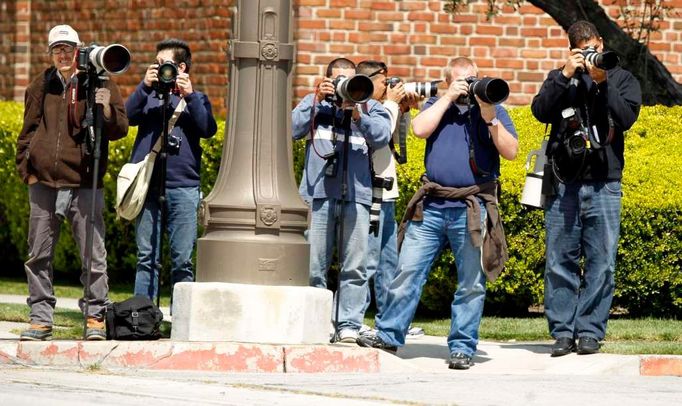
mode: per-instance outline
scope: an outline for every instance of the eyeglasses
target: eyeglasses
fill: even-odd
[[[53,48],[48,52],[52,55],[70,54],[71,53],[75,50],[75,46],[64,46],[62,47],[57,47]]]
[[[382,74],[386,76],[388,73],[387,69],[386,68],[382,68],[368,75],[370,78],[380,74]]]

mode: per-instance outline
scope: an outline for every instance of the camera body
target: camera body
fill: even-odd
[[[157,77],[159,79],[155,82],[153,82],[153,87],[155,91],[159,94],[164,94],[168,93],[173,90],[176,86],[176,82],[179,71],[178,65],[171,61],[166,61],[158,66],[157,71]]]
[[[562,110],[562,122],[560,128],[560,137],[566,154],[569,159],[581,158],[586,153],[589,146],[589,134],[580,116],[579,110],[573,107],[570,107]]]
[[[372,184],[373,188],[377,188],[387,190],[387,191],[392,189],[394,182],[394,178],[392,177],[387,177],[373,176],[372,180]]]
[[[608,70],[612,69],[618,65],[619,61],[619,57],[614,52],[608,51],[601,53],[597,51],[595,47],[588,47],[581,51],[586,60],[596,67],[604,70]]]
[[[467,105],[471,103],[475,103],[475,99],[474,95],[478,96],[483,102],[490,104],[499,104],[505,101],[509,95],[510,90],[507,82],[500,78],[486,77],[479,79],[473,75],[464,79],[468,85],[468,94],[461,96],[457,99],[456,104]]]
[[[178,155],[180,151],[180,149],[182,142],[182,138],[178,136],[173,134],[169,134],[168,137],[166,146],[167,148],[166,150],[168,154],[173,155]]]
[[[345,100],[355,103],[364,103],[370,100],[374,91],[373,81],[367,75],[359,74],[355,74],[355,75],[348,77],[341,75],[336,77],[332,82],[335,88],[335,94],[326,96],[326,101],[339,105]]]
[[[97,73],[104,72],[115,75],[124,73],[129,68],[131,59],[131,54],[125,46],[118,44],[112,44],[108,46],[100,46],[94,44],[84,47],[78,48],[77,65],[77,69],[81,71],[89,71],[92,67]]]

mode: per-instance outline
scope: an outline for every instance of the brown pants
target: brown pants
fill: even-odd
[[[37,183],[29,187],[30,215],[28,238],[28,258],[25,264],[29,293],[27,304],[31,307],[30,318],[32,324],[53,325],[53,314],[56,303],[53,286],[53,272],[52,263],[55,247],[59,239],[61,220],[55,213],[55,208],[58,190],[41,184]],[[96,203],[90,284],[89,311],[88,316],[100,318],[104,316],[105,307],[108,303],[108,279],[106,271],[106,251],[104,243],[104,225],[102,213],[104,202],[103,189],[98,189],[96,195]],[[73,237],[79,249],[82,264],[81,283],[86,286],[86,256],[87,232],[93,194],[90,188],[74,188],[70,204],[66,207],[65,216],[71,225]],[[85,298],[81,298],[78,303],[83,313],[85,306]]]

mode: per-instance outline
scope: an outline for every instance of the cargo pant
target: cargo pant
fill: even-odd
[[[29,293],[27,303],[30,307],[30,319],[32,324],[53,325],[53,314],[56,303],[53,286],[53,258],[55,247],[59,238],[62,219],[56,214],[58,189],[37,183],[29,187],[30,215],[28,237],[28,258],[24,265],[28,283]],[[92,264],[90,281],[89,316],[102,319],[108,301],[108,279],[106,271],[106,251],[104,243],[104,223],[102,213],[104,202],[103,189],[98,189],[96,193],[95,223],[94,227]],[[84,287],[87,279],[86,269],[87,261],[86,255],[87,233],[93,193],[90,188],[72,188],[69,201],[64,202],[64,216],[71,225],[73,237],[80,252],[82,272],[80,278]],[[85,298],[81,298],[78,303],[83,313],[85,306]]]

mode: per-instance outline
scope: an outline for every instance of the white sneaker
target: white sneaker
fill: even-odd
[[[338,342],[345,343],[357,343],[358,335],[358,330],[350,329],[351,328],[347,328],[341,330],[338,335]]]
[[[410,326],[407,333],[407,337],[408,339],[419,338],[425,335],[424,331],[423,329],[419,327],[415,327],[411,325]]]

